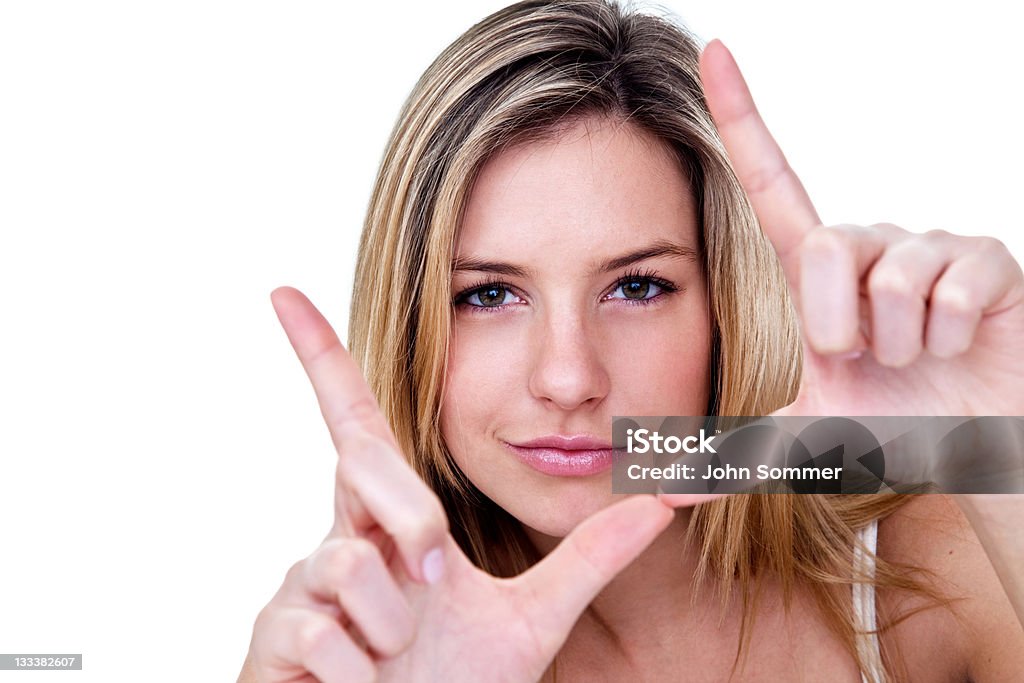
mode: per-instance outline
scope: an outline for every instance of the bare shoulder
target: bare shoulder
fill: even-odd
[[[902,591],[879,591],[879,611],[883,619],[915,614],[894,628],[887,638],[898,646],[901,660],[906,661],[910,680],[939,680],[984,682],[1014,680],[1024,669],[1024,632],[998,577],[969,521],[953,498],[944,494],[917,495],[879,523],[878,554],[883,560],[920,569],[916,576],[951,601],[949,609],[928,607],[934,603]]]
[[[958,571],[980,571],[981,563],[977,561],[964,563],[972,557],[984,557],[984,552],[968,521],[951,496],[939,494],[925,494],[908,497],[908,502],[879,522],[878,552],[881,557],[890,562],[905,563],[924,568],[941,576],[945,576]]]

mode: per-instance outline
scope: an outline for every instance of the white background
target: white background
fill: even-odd
[[[380,155],[403,100],[420,73],[447,43],[504,2],[380,3],[371,8],[346,3],[193,0],[173,2],[0,2],[0,647],[0,652],[83,652],[85,672],[0,673],[0,681],[234,680],[246,650],[254,616],[275,591],[289,565],[314,550],[330,525],[334,455],[311,390],[273,314],[267,294],[279,284],[299,286],[334,321],[344,339],[357,236]],[[765,117],[827,223],[890,221],[911,229],[997,235],[1024,259],[1019,198],[1024,150],[1019,74],[1023,59],[1011,2],[986,0],[953,7],[874,0],[850,2],[664,2],[706,40],[719,36],[733,50]]]

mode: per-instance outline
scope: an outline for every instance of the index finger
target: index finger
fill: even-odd
[[[806,233],[822,223],[807,193],[759,114],[745,81],[732,55],[719,39],[708,42],[700,58],[700,73],[708,106],[739,180],[750,200],[763,230],[775,248],[787,273],[794,272],[791,255]]]
[[[360,370],[344,348],[330,324],[301,291],[290,287],[281,287],[271,292],[273,306],[290,342],[314,388],[322,414],[340,455],[342,442],[350,430],[362,431],[382,439],[398,452],[398,447],[390,428]]]

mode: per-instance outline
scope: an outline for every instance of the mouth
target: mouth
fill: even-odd
[[[522,462],[533,469],[547,475],[565,477],[583,477],[599,474],[611,468],[615,451],[610,443],[587,435],[562,436],[554,435],[517,443],[503,442],[508,449]]]

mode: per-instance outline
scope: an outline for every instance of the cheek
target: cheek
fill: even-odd
[[[617,352],[607,354],[613,361],[612,378],[618,394],[616,404],[629,407],[630,415],[703,415],[706,411],[710,392],[711,340],[710,327],[705,306],[701,300],[689,303],[678,315],[652,317],[644,322],[622,327],[616,337]]]
[[[521,370],[525,362],[523,344],[518,342],[513,329],[495,330],[500,326],[469,323],[461,326],[452,334],[447,371],[440,415],[442,433],[457,460],[458,442],[487,434],[509,409],[508,398],[516,387],[522,384]]]

